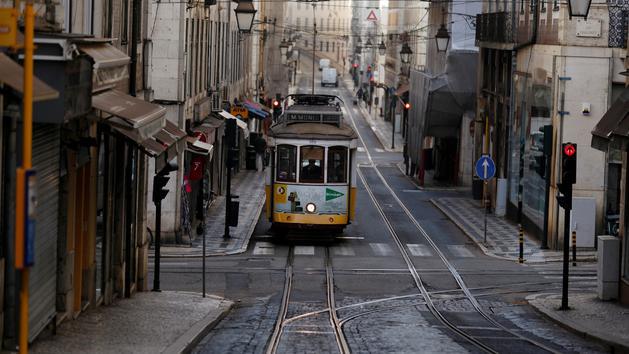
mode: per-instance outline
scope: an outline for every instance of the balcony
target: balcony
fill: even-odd
[[[476,21],[476,42],[479,47],[496,47],[490,44],[497,44],[498,47],[511,47],[515,42],[513,35],[513,25],[511,14],[507,12],[497,12],[495,13],[487,13],[477,14]]]

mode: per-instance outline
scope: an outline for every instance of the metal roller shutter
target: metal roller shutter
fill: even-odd
[[[29,286],[30,290],[29,309],[29,340],[33,340],[54,318],[56,311],[55,303],[56,295],[57,260],[58,215],[60,153],[60,126],[49,124],[35,124],[33,131],[33,165],[37,174],[37,194],[38,198],[36,228],[35,251],[35,263],[30,272]]]

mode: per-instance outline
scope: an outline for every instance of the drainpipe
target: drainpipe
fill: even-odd
[[[136,84],[137,80],[137,43],[139,39],[140,31],[140,13],[139,4],[140,0],[132,0],[132,20],[130,58],[129,83],[129,94],[135,98],[137,90]]]

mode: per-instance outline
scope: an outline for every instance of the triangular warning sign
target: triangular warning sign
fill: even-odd
[[[378,21],[378,19],[375,12],[373,11],[375,10],[371,10],[367,18],[367,21]]]

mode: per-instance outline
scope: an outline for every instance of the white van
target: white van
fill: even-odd
[[[338,79],[337,70],[334,68],[323,68],[322,73],[321,86],[331,85],[335,87],[338,87]]]
[[[323,58],[325,59],[320,59],[319,64],[319,71],[321,71],[325,68],[328,68],[330,65],[330,61],[331,60]]]

